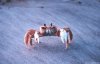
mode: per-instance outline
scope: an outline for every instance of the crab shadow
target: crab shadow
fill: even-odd
[[[54,53],[60,53],[60,52],[64,53],[69,52],[73,50],[74,50],[74,51],[79,49],[79,46],[78,45],[74,43],[75,44],[70,44],[68,48],[66,49],[64,44],[61,43],[57,44],[52,45],[54,44],[49,44],[42,42],[40,42],[40,43],[35,46],[35,47],[31,49],[32,51],[43,52],[48,52],[46,51]]]

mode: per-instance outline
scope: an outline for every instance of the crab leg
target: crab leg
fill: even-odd
[[[33,36],[35,32],[35,30],[31,29],[27,31],[24,37],[24,42],[26,46],[31,46],[32,44],[32,38],[35,36]]]

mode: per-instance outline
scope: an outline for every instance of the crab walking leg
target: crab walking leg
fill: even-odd
[[[69,46],[68,39],[67,37],[67,40],[65,44],[66,46],[66,50]]]
[[[70,29],[67,33],[68,35],[67,36],[66,47],[67,49],[68,47],[71,42],[73,38],[73,35]]]
[[[32,42],[31,35],[27,34],[25,34],[24,41],[26,46],[28,46],[32,45]]]
[[[32,37],[33,36],[29,35],[28,45],[31,46],[32,46]]]
[[[69,38],[71,38],[69,32],[68,33],[68,41],[67,42],[68,44],[71,43],[71,39]]]
[[[36,30],[30,29],[25,33],[24,40],[24,42],[27,47],[32,46],[32,38],[35,36],[33,36]]]
[[[69,43],[71,43],[73,38],[73,34],[71,30],[70,29],[68,33],[69,33],[68,37],[69,35],[68,41],[69,39]]]
[[[24,37],[24,42],[27,47],[28,45],[28,40],[29,36],[27,32]]]

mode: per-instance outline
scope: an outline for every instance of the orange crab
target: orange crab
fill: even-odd
[[[27,47],[32,46],[33,46],[32,43],[32,38],[34,38],[34,41],[39,44],[40,41],[39,40],[40,37],[47,36],[57,36],[61,38],[62,42],[66,44],[66,48],[68,48],[68,46],[71,42],[73,38],[73,35],[71,30],[69,29],[71,28],[57,28],[57,27],[52,25],[52,24],[51,22],[50,26],[46,26],[46,24],[43,25],[45,26],[41,26],[39,30],[39,31],[33,29],[29,29],[25,34],[24,38],[24,42]]]

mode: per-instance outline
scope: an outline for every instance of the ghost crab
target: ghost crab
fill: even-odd
[[[50,26],[46,26],[46,24],[43,25],[45,26],[41,26],[39,30],[39,31],[33,29],[29,29],[25,34],[24,38],[24,42],[27,47],[34,46],[33,44],[32,46],[32,39],[33,37],[36,44],[38,43],[38,45],[40,41],[39,40],[40,37],[47,36],[56,36],[60,37],[62,42],[66,44],[67,45],[65,45],[67,49],[68,47],[68,46],[71,42],[73,38],[73,35],[71,30],[69,30],[71,29],[67,27],[65,28],[57,28],[57,27],[52,25],[52,24],[51,22]]]

